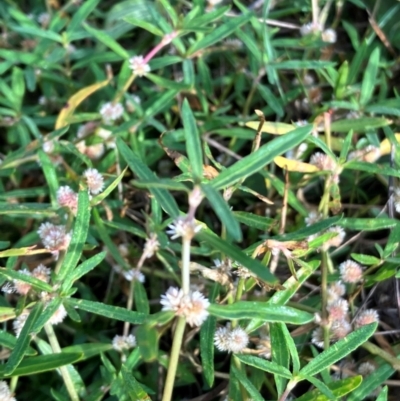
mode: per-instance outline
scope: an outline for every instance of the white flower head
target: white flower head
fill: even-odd
[[[363,271],[362,266],[355,262],[351,260],[347,260],[339,265],[339,268],[342,281],[346,283],[352,283],[350,284],[356,283],[362,280],[363,275]]]
[[[169,230],[167,230],[167,234],[170,235],[172,240],[176,239],[180,237],[192,239],[196,233],[197,233],[201,230],[202,226],[198,224],[192,219],[189,220],[182,216],[177,218],[174,222],[168,226]]]
[[[152,233],[148,239],[147,239],[145,244],[144,247],[143,252],[146,258],[151,258],[158,250],[160,246],[160,244],[155,233]]]
[[[13,282],[14,287],[15,291],[16,292],[21,295],[25,295],[30,291],[31,287],[31,285],[30,284],[23,281],[18,280],[14,279]],[[31,272],[27,269],[23,269],[18,272],[27,276],[32,276]]]
[[[178,316],[185,316],[187,323],[191,326],[199,326],[207,319],[208,315],[207,309],[210,304],[207,298],[201,293],[198,291],[190,292],[185,296],[182,290],[171,286],[167,291],[165,295],[162,294],[160,303],[163,305],[162,310],[165,311],[173,311]]]
[[[85,170],[83,174],[83,176],[86,180],[88,187],[89,191],[92,195],[96,195],[100,193],[103,189],[104,185],[104,181],[103,177],[99,172],[98,170],[93,168],[88,168],[90,169]]]
[[[145,278],[144,274],[140,272],[140,270],[136,269],[131,269],[127,271],[122,271],[122,273],[124,276],[126,280],[131,281],[136,280],[140,282],[140,283],[144,283],[145,282]]]
[[[324,42],[331,43],[335,43],[337,40],[337,34],[335,30],[331,28],[328,28],[322,32],[322,39]]]
[[[20,334],[29,315],[29,311],[25,310],[27,311],[23,311],[13,322],[13,327],[16,337],[19,337]]]
[[[103,120],[106,124],[110,124],[115,121],[117,120],[123,115],[124,109],[121,103],[106,102],[100,109],[100,114]]]
[[[62,225],[55,225],[48,222],[46,223],[42,223],[38,230],[38,233],[46,249],[48,249],[53,253],[57,255],[59,251],[68,249],[69,244],[71,239],[71,235],[66,232],[66,227]]]
[[[218,350],[221,351],[227,351],[230,349],[229,346],[230,339],[229,338],[230,331],[228,327],[220,327],[215,331],[214,338],[214,343]]]
[[[6,382],[4,381],[0,381],[0,401],[16,401],[16,398],[12,397],[12,394]]]
[[[121,336],[117,335],[113,338],[112,343],[113,348],[117,351],[121,352],[125,350],[128,350],[135,347],[136,345],[136,339],[134,335],[131,334],[127,336]]]
[[[135,56],[129,59],[129,65],[133,73],[134,74],[140,77],[142,77],[146,75],[151,70],[149,64],[145,63],[143,56]]]
[[[49,323],[52,325],[56,325],[60,323],[64,320],[67,315],[67,312],[64,306],[61,304],[59,308],[57,309],[49,320]]]
[[[238,353],[248,346],[249,340],[248,334],[240,327],[238,327],[231,329],[228,327],[221,327],[216,330],[214,337],[214,343],[218,350],[222,351],[226,351],[234,353]]]
[[[373,309],[367,309],[363,311],[355,318],[354,324],[355,328],[358,328],[365,325],[373,323],[379,322],[379,315],[377,311]]]
[[[68,208],[75,214],[77,213],[78,201],[78,194],[74,191],[68,186],[61,186],[57,191],[57,200],[58,204],[62,207],[66,207]]]

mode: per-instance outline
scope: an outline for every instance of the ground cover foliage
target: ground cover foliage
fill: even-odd
[[[0,124],[1,128],[0,201],[1,226],[0,247],[0,321],[0,400],[72,400],[330,400],[397,399],[399,314],[397,273],[400,230],[396,214],[400,209],[398,132],[399,121],[398,68],[400,3],[393,1],[342,0],[289,0],[242,2],[143,0],[108,1],[10,0],[0,2]]]

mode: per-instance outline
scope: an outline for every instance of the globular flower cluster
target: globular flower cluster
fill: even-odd
[[[347,336],[352,330],[352,325],[350,324],[349,309],[348,301],[343,298],[346,292],[346,287],[340,280],[331,284],[328,289],[327,309],[328,315],[328,322],[322,322],[320,317],[317,318],[318,323],[328,325],[329,329],[329,338],[331,342],[335,342]],[[356,329],[364,325],[380,321],[377,311],[373,309],[368,309],[359,313],[354,320],[353,328]],[[321,326],[312,332],[312,342],[320,348],[324,348],[323,329]]]
[[[132,269],[125,271],[121,271],[126,280],[131,281],[136,280],[140,282],[140,283],[144,283],[145,282],[145,278],[144,274],[140,272],[140,270],[136,269]]]
[[[195,221],[191,219],[189,220],[184,217],[178,217],[174,222],[168,226],[169,230],[167,230],[167,234],[170,235],[172,240],[176,239],[180,237],[192,239],[196,233],[197,233],[201,230],[202,226],[195,223]]]
[[[89,192],[93,195],[97,195],[98,194],[103,190],[104,186],[104,179],[97,169],[92,168],[86,169],[83,174],[83,176],[86,180]]]
[[[0,400],[3,401],[17,401],[15,397],[13,397],[11,392],[6,382],[4,381],[0,381]]]
[[[355,262],[351,260],[347,260],[339,265],[339,269],[341,277],[344,283],[354,284],[355,283],[362,281],[363,275],[363,271],[362,266]]]
[[[129,59],[129,66],[133,73],[134,74],[140,77],[142,77],[146,75],[151,70],[149,65],[144,60],[143,56],[135,56]]]
[[[136,345],[136,339],[134,335],[131,334],[127,336],[121,336],[117,335],[113,338],[112,343],[113,349],[114,349],[119,352],[123,352],[124,350],[128,350],[135,347]]]
[[[73,214],[76,215],[77,211],[78,203],[78,194],[74,191],[68,186],[62,186],[58,189],[57,194],[57,201],[60,206],[63,207],[70,209]]]
[[[100,109],[100,114],[105,124],[111,124],[115,121],[122,117],[124,110],[124,109],[121,103],[106,102]]]
[[[164,296],[162,294],[160,303],[163,305],[162,310],[165,311],[173,311],[176,316],[184,316],[188,324],[192,327],[201,325],[207,318],[209,314],[207,310],[210,304],[207,298],[205,298],[203,294],[198,291],[189,292],[189,294],[185,295],[182,290],[175,287],[170,287]]]
[[[219,351],[225,351],[235,353],[239,353],[243,351],[247,346],[249,342],[249,337],[245,330],[238,326],[231,330],[229,327],[221,327],[216,330],[214,337],[214,343]]]
[[[46,223],[42,223],[37,231],[46,249],[50,250],[57,258],[59,252],[68,248],[71,238],[70,233],[67,233],[65,225],[55,225],[51,223],[47,222]]]

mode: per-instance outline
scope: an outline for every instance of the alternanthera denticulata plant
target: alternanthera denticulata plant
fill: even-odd
[[[371,3],[365,0],[232,2],[211,1],[175,2],[74,0],[70,1],[0,1],[0,127],[3,136],[0,157],[0,289],[0,400],[113,401],[142,400],[322,400],[389,399],[399,366],[396,337],[399,327],[395,301],[399,235],[396,213],[400,210],[398,127],[399,108],[396,85],[396,5],[386,2]]]

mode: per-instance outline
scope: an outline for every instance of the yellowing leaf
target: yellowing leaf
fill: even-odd
[[[67,121],[73,114],[75,110],[79,105],[81,103],[88,97],[96,91],[107,85],[109,83],[109,79],[101,82],[88,86],[82,89],[72,96],[70,98],[59,114],[55,126],[56,130],[68,125]]]
[[[390,154],[391,150],[391,144],[390,142],[387,138],[383,140],[380,145],[380,151],[381,155],[385,155]],[[397,142],[399,142],[400,144],[400,133],[396,133],[395,135]]]
[[[278,156],[274,158],[274,162],[280,167],[289,171],[299,172],[306,173],[310,173],[319,171],[319,169],[315,166],[308,163],[306,163],[294,160],[288,159],[284,157],[280,156]]]
[[[263,132],[276,135],[282,135],[287,133],[293,131],[296,127],[290,124],[283,123],[277,122],[267,122],[267,121],[263,124],[261,132]],[[252,129],[257,130],[258,130],[259,125],[260,123],[261,122],[257,121],[246,122],[246,126]]]

